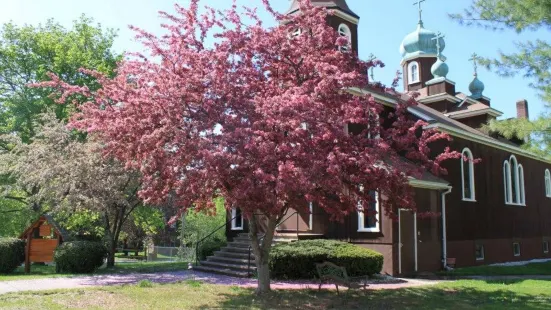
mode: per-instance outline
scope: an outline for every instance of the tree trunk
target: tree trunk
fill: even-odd
[[[256,294],[259,295],[269,292],[271,290],[270,285],[269,257],[272,243],[277,223],[277,216],[269,216],[265,234],[263,239],[259,241],[257,221],[256,217],[253,215],[249,220],[249,235],[251,239],[251,247],[255,256],[255,264],[256,262],[258,280]]]
[[[116,245],[116,241],[111,238],[110,237],[109,245],[107,261],[107,268],[113,268],[115,265],[115,261]]]

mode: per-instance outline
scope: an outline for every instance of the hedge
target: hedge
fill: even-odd
[[[226,240],[222,240],[218,238],[209,238],[200,243],[198,251],[198,258],[199,260],[203,260],[207,258],[208,256],[212,256],[213,255],[215,251],[219,250],[227,244]]]
[[[0,273],[6,274],[12,272],[25,261],[25,241],[23,240],[12,238],[0,238]]]
[[[377,274],[381,272],[383,265],[383,255],[375,251],[348,243],[331,240],[306,240],[277,244],[272,248],[270,258],[270,269],[272,278],[287,279],[312,279],[317,277],[315,264],[327,261],[346,268],[348,275],[352,277]]]
[[[108,252],[106,247],[101,242],[81,241],[65,242],[57,248],[54,254],[54,259],[56,266],[56,273],[92,273],[103,264]]]

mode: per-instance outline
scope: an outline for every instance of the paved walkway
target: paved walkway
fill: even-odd
[[[496,275],[494,276],[463,276],[459,278],[464,279],[485,280],[491,280],[489,281],[496,280],[551,280],[551,275]]]
[[[213,284],[228,285],[244,287],[256,287],[256,279],[237,278],[221,275],[210,274],[194,271],[179,271],[177,272],[165,272],[145,274],[98,275],[94,276],[24,280],[6,281],[0,281],[0,294],[13,292],[64,289],[131,284],[135,284],[142,280],[149,280],[156,283],[171,283],[179,281],[192,279]],[[394,289],[437,284],[442,281],[411,279],[396,279],[395,283],[380,283],[370,284],[369,289],[377,290],[386,289]],[[273,281],[271,285],[272,289],[317,289],[319,285],[313,282],[301,281]],[[334,289],[335,285],[324,285],[323,288],[328,289]]]

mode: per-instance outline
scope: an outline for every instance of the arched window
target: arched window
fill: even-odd
[[[505,161],[503,165],[503,174],[504,182],[505,202],[508,203],[512,203],[511,186],[511,176],[510,165],[508,161]]]
[[[524,176],[523,166],[518,164],[518,175],[519,181],[518,185],[519,191],[519,199],[518,203],[522,205],[525,205],[525,195]]]
[[[548,168],[547,170],[546,168],[545,173],[545,188],[546,196],[551,198],[551,174]]]
[[[510,168],[511,174],[512,203],[518,203],[519,199],[519,189],[518,185],[519,181],[518,170],[518,163],[515,157],[511,156],[509,162],[510,160],[510,164],[511,170]]]
[[[503,171],[504,169],[504,177],[505,199],[505,203],[510,204],[525,205],[525,194],[524,173],[523,166],[518,164],[516,158],[513,154],[509,160],[504,162]]]
[[[468,148],[465,148],[462,153],[461,164],[462,182],[463,200],[471,201],[475,201],[475,194],[474,173],[474,164],[473,160],[474,160],[472,153]]]
[[[417,83],[420,81],[419,66],[418,62],[414,61],[408,64],[408,83],[410,84]]]
[[[358,232],[380,232],[380,207],[378,193],[374,191],[370,192],[373,201],[368,204],[368,210],[363,210],[363,207],[358,202]]]
[[[338,28],[338,33],[339,35],[347,38],[348,42],[349,43],[345,46],[341,46],[340,49],[343,53],[344,52],[349,50],[352,43],[352,34],[350,28],[345,24],[340,24]]]

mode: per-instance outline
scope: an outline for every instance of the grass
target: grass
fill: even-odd
[[[173,262],[169,263],[163,262],[135,262],[130,263],[123,263],[115,264],[115,267],[109,269],[102,267],[93,274],[114,274],[137,273],[151,273],[169,271],[174,271],[187,270],[189,264],[185,262]],[[11,274],[6,275],[0,274],[0,281],[24,280],[46,278],[52,278],[78,276],[74,274],[59,274],[55,273],[55,266],[31,265],[31,274],[24,274],[24,267],[19,267]]]
[[[441,275],[456,276],[489,276],[512,275],[551,275],[551,261],[543,263],[533,263],[522,266],[480,266],[461,268],[456,269],[452,271],[444,272],[440,273]]]
[[[148,309],[294,309],[313,310],[336,309],[461,309],[548,309],[551,302],[551,282],[540,280],[521,280],[501,282],[495,282],[468,280],[455,281],[427,287],[361,292],[356,291],[339,296],[333,291],[302,290],[286,291],[276,291],[260,298],[254,295],[253,290],[230,286],[211,285],[192,280],[174,284],[130,285],[87,289],[41,292],[12,293],[0,296],[0,309],[127,309],[131,308]]]

